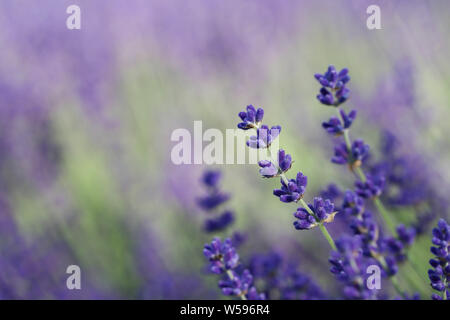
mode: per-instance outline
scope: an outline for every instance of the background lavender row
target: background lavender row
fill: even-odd
[[[202,170],[201,166],[173,166],[170,160],[170,132],[179,127],[192,128],[193,121],[201,119],[205,127],[225,129],[235,123],[236,113],[249,103],[266,107],[273,122],[290,129],[282,137],[298,167],[309,177],[311,194],[315,194],[331,181],[341,181],[344,188],[352,185],[351,176],[329,164],[331,145],[319,124],[330,114],[315,102],[316,83],[311,75],[330,63],[352,69],[352,94],[347,105],[358,110],[358,120],[351,130],[371,145],[374,159],[381,160],[381,137],[387,129],[400,141],[399,152],[406,154],[417,185],[425,175],[427,191],[422,197],[447,195],[450,178],[449,127],[449,67],[447,60],[450,43],[446,40],[450,22],[448,1],[380,1],[383,30],[369,31],[365,24],[365,11],[370,1],[175,1],[19,1],[5,0],[0,3],[0,165],[0,297],[115,298],[205,298],[216,292],[216,280],[205,275],[204,260],[199,249],[211,239],[201,231],[205,217],[194,202],[204,191],[199,181]],[[244,261],[253,254],[277,251],[284,256],[298,256],[301,268],[331,293],[326,243],[306,232],[300,235],[291,227],[292,214],[276,201],[267,201],[266,195],[276,186],[276,182],[258,183],[258,177],[246,166],[224,166],[223,190],[234,190],[229,204],[235,211],[235,228],[248,234],[248,241],[238,250]],[[75,292],[65,290],[65,267],[77,263],[83,270],[83,291]],[[76,2],[82,8],[82,30],[70,31],[65,27],[66,7]],[[424,257],[421,272],[426,275],[430,239],[425,236],[418,244],[417,255]],[[401,209],[397,214],[403,222],[414,221],[411,211]],[[340,225],[331,226],[331,232],[337,232]],[[413,188],[405,200],[415,196]]]

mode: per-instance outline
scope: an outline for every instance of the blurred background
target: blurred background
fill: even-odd
[[[386,145],[396,140],[395,149],[408,163],[406,182],[411,201],[388,205],[398,222],[417,225],[426,210],[430,221],[447,215],[446,202],[450,180],[450,76],[449,51],[450,9],[448,0],[423,1],[405,0],[392,1],[208,0],[173,1],[159,0],[36,1],[2,0],[0,6],[0,234],[0,298],[63,299],[194,299],[221,298],[216,278],[206,272],[202,248],[214,235],[229,236],[237,230],[246,241],[238,248],[242,262],[249,263],[253,255],[274,252],[294,262],[333,298],[340,287],[329,272],[327,244],[317,230],[297,232],[292,226],[294,206],[287,206],[271,195],[279,180],[261,180],[255,165],[174,165],[171,160],[171,133],[179,127],[193,131],[193,121],[202,120],[203,128],[234,129],[239,119],[237,115],[248,103],[265,108],[265,122],[283,126],[281,146],[294,156],[293,174],[301,169],[309,178],[307,201],[334,182],[340,189],[352,188],[354,177],[343,167],[330,164],[334,143],[320,125],[335,113],[315,100],[319,87],[312,75],[324,72],[329,64],[349,68],[351,97],[345,107],[357,109],[359,115],[352,129],[352,137],[361,137],[371,145],[371,161],[386,159]],[[196,203],[206,192],[200,178],[206,168],[222,171],[221,188],[231,196],[225,205],[235,212],[234,226],[223,232],[204,232],[206,214]],[[401,279],[410,292],[418,291],[428,298],[427,262],[430,257],[430,229],[426,225],[413,250],[424,285],[418,289]],[[82,290],[66,290],[67,265],[79,265],[82,272]],[[373,1],[380,6],[382,30],[368,30],[366,9]],[[81,7],[81,30],[66,29],[67,7],[73,3]],[[337,221],[329,230],[336,237],[344,227]]]

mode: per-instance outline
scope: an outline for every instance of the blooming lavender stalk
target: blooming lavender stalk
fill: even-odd
[[[336,213],[332,212],[334,205],[330,202],[325,202],[320,198],[316,198],[313,205],[306,203],[303,199],[307,184],[307,178],[303,173],[298,172],[295,179],[288,179],[285,174],[292,166],[292,157],[282,149],[277,151],[277,160],[273,158],[270,147],[275,140],[279,135],[281,130],[281,126],[273,126],[270,128],[262,123],[264,112],[262,108],[257,109],[250,104],[246,109],[238,114],[242,122],[238,124],[238,128],[243,130],[256,129],[256,135],[251,136],[247,142],[248,147],[256,149],[267,149],[271,160],[259,160],[260,172],[262,177],[267,178],[280,177],[281,188],[273,190],[273,194],[279,198],[283,203],[298,202],[304,207],[297,209],[293,216],[299,220],[294,222],[295,228],[300,230],[305,229],[310,229],[318,226],[333,250],[337,250],[334,241],[324,225],[325,222],[332,222]]]
[[[253,285],[252,287],[253,277],[248,269],[244,270],[240,275],[236,270],[239,265],[239,256],[234,248],[230,239],[225,239],[222,243],[219,238],[214,238],[210,244],[205,244],[203,252],[206,258],[209,260],[210,264],[209,268],[212,273],[224,275],[224,279],[219,281],[219,285],[224,295],[238,297],[243,300],[264,300],[265,298],[264,294],[259,294]]]
[[[356,111],[352,110],[348,115],[341,109],[340,105],[348,99],[350,92],[346,85],[350,79],[348,73],[348,69],[344,68],[339,73],[334,66],[330,65],[324,74],[315,74],[315,77],[322,87],[317,98],[322,104],[335,107],[337,112],[337,117],[332,117],[328,122],[324,122],[322,125],[329,133],[338,136],[343,135],[345,143],[335,146],[335,154],[331,161],[337,164],[348,164],[351,171],[357,174],[360,180],[356,182],[357,192],[363,197],[373,199],[374,203],[391,233],[395,233],[395,224],[379,198],[384,188],[384,177],[377,177],[376,179],[366,175],[361,168],[363,161],[367,158],[369,150],[369,146],[360,139],[356,140],[352,143],[349,134],[349,129],[356,117]]]
[[[435,294],[432,295],[432,299],[437,300],[450,300],[450,226],[444,219],[440,219],[437,225],[437,228],[434,228],[432,232],[432,242],[435,246],[431,246],[431,251],[435,257],[429,261],[429,262],[433,269],[428,270],[428,275],[431,282],[431,287],[435,290],[442,293],[442,296]]]
[[[356,181],[355,185],[358,196],[367,199],[372,199],[379,212],[384,223],[392,234],[395,234],[396,230],[394,222],[381,201],[380,197],[385,187],[385,176],[380,174],[371,176],[366,175],[361,168],[363,162],[367,159],[369,151],[369,146],[359,139],[352,142],[349,136],[349,130],[356,117],[356,111],[354,110],[347,114],[341,109],[340,105],[348,99],[349,91],[345,86],[349,80],[348,69],[343,69],[338,73],[334,66],[329,66],[328,70],[323,74],[316,74],[315,77],[323,87],[317,97],[322,104],[335,107],[337,112],[337,117],[332,117],[328,122],[324,122],[322,125],[327,132],[335,136],[344,136],[344,143],[340,144],[335,147],[335,154],[331,161],[337,164],[348,164],[349,168],[353,172],[359,177],[360,181]],[[378,258],[379,262],[386,268],[394,267],[395,263],[399,257],[406,256],[404,249],[404,243],[397,238],[383,239],[383,244],[386,242],[394,257]],[[391,275],[394,286],[395,286],[396,279]]]

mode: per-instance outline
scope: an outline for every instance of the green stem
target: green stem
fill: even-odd
[[[309,207],[306,202],[302,199],[300,199],[300,202],[305,209],[306,209],[308,213],[314,217],[317,222],[320,229],[324,236],[327,240],[329,244],[334,251],[338,251],[337,250],[335,243],[333,239],[324,225],[320,222],[318,218],[315,214]]]
[[[357,174],[361,180],[362,182],[366,182],[367,179],[366,176],[362,170],[358,165],[355,169],[355,170]]]
[[[231,270],[228,270],[226,271],[227,275],[232,282],[234,280],[234,276]],[[243,300],[247,300],[247,297],[246,299],[245,294],[241,294],[239,297]]]
[[[395,235],[395,224],[392,220],[391,217],[385,208],[381,201],[378,197],[375,197],[373,200],[375,205],[380,213],[387,227],[391,233],[391,234]]]

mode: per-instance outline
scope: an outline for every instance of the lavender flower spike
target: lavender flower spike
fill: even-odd
[[[431,287],[438,292],[442,292],[442,296],[433,293],[432,298],[435,300],[450,300],[450,225],[443,219],[439,219],[437,227],[432,230],[432,242],[435,246],[431,246],[431,251],[435,256],[435,258],[430,260],[429,262],[433,269],[428,270],[428,275],[431,282]]]
[[[290,154],[286,155],[284,150],[280,149],[278,153],[278,164],[275,164],[268,160],[262,160],[258,163],[261,168],[259,171],[262,176],[266,178],[270,178],[279,176],[281,174],[287,172],[291,168],[292,164],[292,158]]]
[[[275,189],[273,192],[274,195],[280,198],[280,201],[287,203],[292,202],[296,202],[300,200],[305,192],[307,184],[307,176],[303,175],[303,173],[299,172],[298,173],[295,180],[293,179],[289,180],[287,184],[282,178],[281,181],[281,189]]]

